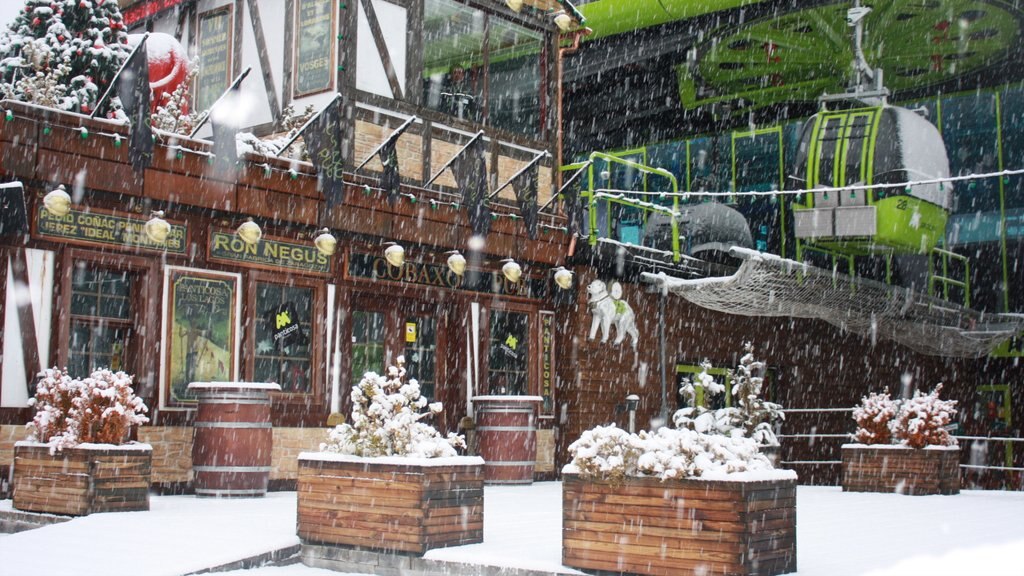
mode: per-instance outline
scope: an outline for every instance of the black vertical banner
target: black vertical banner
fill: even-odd
[[[474,235],[487,236],[491,223],[491,213],[487,204],[488,188],[484,142],[482,138],[478,138],[453,162],[452,169],[457,183],[463,194],[463,202],[467,208],[470,224]]]
[[[394,204],[399,197],[400,179],[399,167],[397,151],[397,137],[392,137],[380,147],[379,156],[383,169],[381,177],[381,186],[386,193],[389,204]]]
[[[151,91],[149,81],[149,73],[146,41],[144,38],[141,45],[134,51],[119,73],[117,91],[123,108],[131,123],[131,132],[129,148],[129,158],[134,171],[139,173],[151,164],[154,149],[152,130],[150,124],[150,101]]]
[[[526,230],[530,239],[537,239],[537,219],[538,207],[537,203],[538,189],[538,166],[534,165],[514,178],[511,184],[514,189]]]
[[[343,98],[337,97],[321,112],[315,121],[305,128],[303,135],[311,160],[318,173],[318,188],[323,194],[328,208],[344,204],[344,183],[343,178],[345,157],[342,145],[343,121]]]

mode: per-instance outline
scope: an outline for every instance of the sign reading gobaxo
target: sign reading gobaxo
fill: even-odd
[[[542,279],[524,277],[517,283],[510,282],[499,272],[475,272],[467,270],[464,276],[458,276],[445,265],[407,261],[400,267],[391,266],[383,256],[356,253],[352,253],[349,258],[347,273],[349,277],[379,280],[444,288],[531,298],[542,298],[546,293],[547,283]]]
[[[222,230],[213,230],[210,235],[209,260],[238,264],[267,269],[287,269],[327,275],[332,272],[332,260],[327,256],[319,252],[311,243],[307,244],[267,238],[265,237],[255,244],[247,244],[232,231]]]
[[[118,215],[94,210],[87,211],[71,210],[67,215],[57,216],[41,206],[36,216],[35,227],[36,234],[43,237],[56,238],[79,243],[151,249],[176,254],[185,254],[187,246],[187,224],[171,224],[170,232],[165,242],[161,244],[150,239],[144,229],[145,219]]]

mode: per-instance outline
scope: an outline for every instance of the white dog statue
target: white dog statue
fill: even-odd
[[[622,286],[617,282],[613,282],[610,292],[604,281],[595,280],[587,287],[587,301],[593,317],[589,335],[590,340],[594,340],[599,326],[602,332],[601,343],[607,343],[610,333],[610,327],[614,323],[616,334],[614,344],[619,345],[628,333],[632,338],[632,348],[636,350],[638,341],[638,331],[636,327],[634,312],[628,303],[622,299]]]

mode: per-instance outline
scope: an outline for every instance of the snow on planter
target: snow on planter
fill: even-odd
[[[35,396],[29,403],[36,409],[33,421],[28,424],[31,440],[15,444],[14,481],[14,507],[20,510],[84,516],[93,512],[149,510],[148,492],[151,470],[152,448],[149,444],[125,443],[131,427],[148,422],[146,405],[133,393],[131,375],[99,369],[84,379],[74,379],[66,372],[49,368],[42,373]]]
[[[483,542],[483,459],[457,455],[456,448],[465,446],[461,437],[449,434],[446,438],[421,420],[442,410],[439,402],[428,407],[415,380],[405,383],[401,356],[396,367],[389,368],[387,377],[368,372],[352,391],[352,422],[335,427],[320,452],[300,453],[298,480],[298,533],[304,544],[303,561],[310,566],[328,562],[332,556],[331,547],[338,546],[421,554],[432,548]]]
[[[917,390],[913,397],[902,401],[890,399],[888,393],[867,395],[853,413],[858,427],[853,437],[857,443],[842,445],[842,483],[844,491],[865,492],[892,492],[913,495],[958,494],[960,487],[959,462],[959,447],[946,428],[957,412],[956,401],[940,400],[938,396],[942,388],[941,383],[930,393],[926,395]]]

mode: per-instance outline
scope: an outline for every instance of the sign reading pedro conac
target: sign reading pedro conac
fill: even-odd
[[[303,243],[265,237],[255,244],[248,244],[236,235],[234,231],[226,230],[213,230],[210,235],[209,252],[209,260],[274,270],[285,269],[324,275],[329,275],[332,270],[333,260],[320,252],[310,243]]]
[[[174,254],[185,254],[187,246],[187,225],[171,223],[170,231],[165,242],[161,244],[150,239],[144,231],[145,219],[128,216],[120,216],[110,212],[93,209],[86,211],[72,209],[67,215],[57,216],[40,206],[34,222],[34,230],[37,236],[59,239],[74,243],[93,245],[116,246],[128,248],[140,248],[163,251]]]

